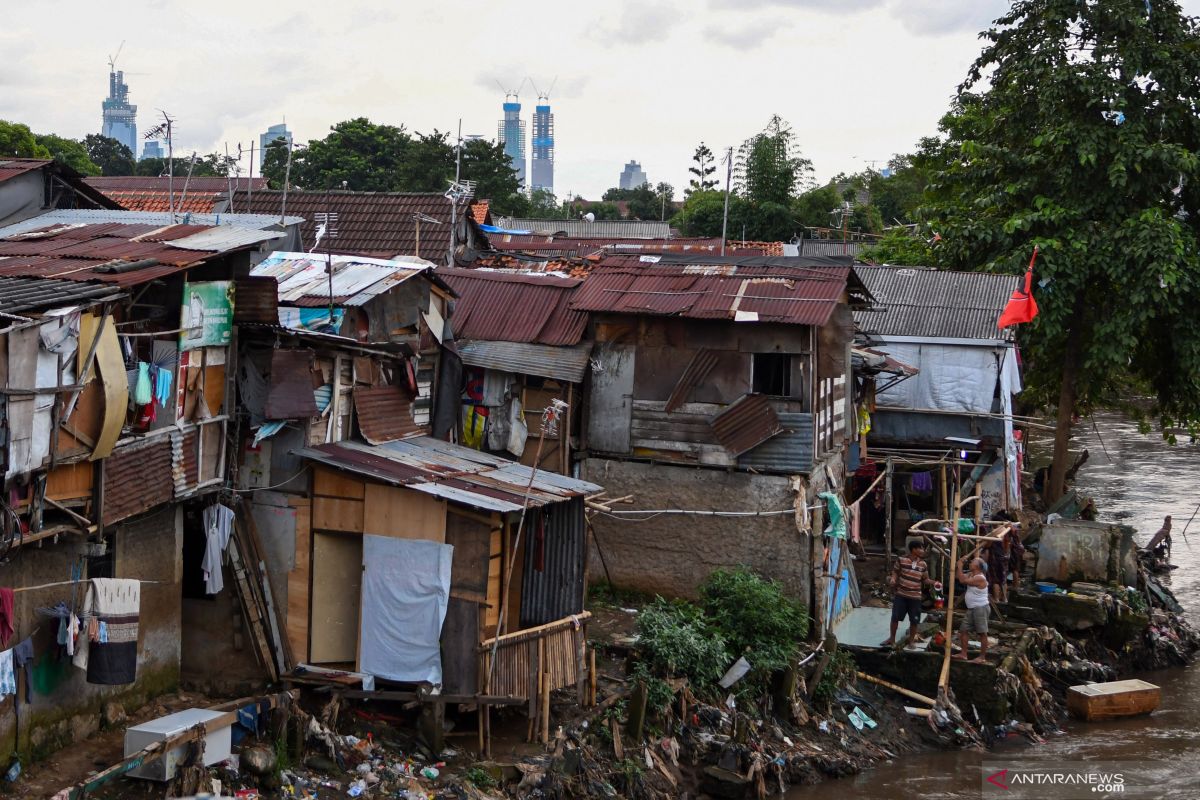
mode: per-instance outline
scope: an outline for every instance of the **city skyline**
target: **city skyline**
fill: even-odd
[[[692,9],[675,0],[620,2],[601,8],[569,8],[544,0],[527,3],[529,13],[543,21],[538,46],[515,57],[510,43],[488,32],[506,25],[508,10],[475,0],[465,0],[453,14],[350,0],[336,12],[316,3],[293,3],[285,11],[218,0],[204,13],[153,0],[132,21],[81,0],[64,0],[59,9],[90,32],[85,44],[57,45],[36,34],[45,21],[34,5],[17,6],[0,35],[10,65],[0,77],[0,117],[75,139],[97,131],[95,104],[105,95],[106,55],[127,39],[121,61],[144,124],[162,108],[174,116],[177,151],[213,152],[256,141],[266,126],[286,117],[297,143],[323,137],[335,123],[358,116],[423,132],[456,130],[461,117],[464,131],[495,137],[497,81],[515,83],[527,75],[559,75],[554,97],[558,150],[554,181],[558,196],[599,197],[633,152],[654,179],[686,189],[693,149],[703,139],[718,156],[759,131],[775,113],[791,124],[803,153],[813,161],[818,182],[913,150],[920,137],[934,134],[955,89],[982,47],[977,32],[1008,6],[1004,0],[847,0],[757,0],[739,5],[729,0],[705,0]],[[387,70],[374,54],[391,51],[396,31],[413,29],[422,35],[405,39],[406,69]],[[157,32],[184,29],[207,47],[193,56]],[[474,52],[468,66],[446,69],[445,48]],[[1186,12],[1200,13],[1200,0],[1183,0]],[[311,58],[318,51],[345,53],[346,58]],[[223,19],[236,12],[241,23],[229,27]]]

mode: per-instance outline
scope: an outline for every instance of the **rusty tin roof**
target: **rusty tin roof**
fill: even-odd
[[[582,282],[578,279],[542,274],[517,273],[482,269],[439,268],[437,272],[459,295],[453,315],[455,338],[469,340],[502,341],[549,345],[576,345],[581,342],[587,325],[587,313],[571,310],[570,303],[573,290]]]

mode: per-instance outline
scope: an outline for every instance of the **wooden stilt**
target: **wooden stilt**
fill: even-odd
[[[951,547],[946,612],[946,619],[944,635],[945,639],[943,663],[938,683],[939,690],[948,686],[951,659],[956,578],[958,539],[958,525],[960,518],[960,509],[961,505],[960,490],[956,487],[954,510],[951,528]]]

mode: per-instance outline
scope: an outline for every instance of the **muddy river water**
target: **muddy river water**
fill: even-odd
[[[1163,515],[1172,514],[1175,521],[1173,560],[1179,567],[1170,578],[1172,588],[1194,624],[1200,624],[1200,514],[1187,531],[1188,544],[1178,535],[1200,502],[1200,483],[1195,475],[1200,464],[1200,446],[1188,444],[1169,446],[1156,434],[1140,435],[1134,423],[1117,414],[1096,414],[1094,427],[1087,421],[1077,427],[1074,448],[1087,447],[1091,458],[1078,475],[1077,488],[1094,497],[1102,520],[1118,521],[1138,528],[1138,541],[1144,543],[1161,525]],[[1140,762],[1151,771],[1157,795],[1164,798],[1200,798],[1200,666],[1138,675],[1162,687],[1161,708],[1149,717],[1118,722],[1092,723],[1067,722],[1064,734],[1049,738],[1043,746],[1009,740],[987,756],[1075,761]],[[865,772],[854,778],[794,789],[787,796],[788,800],[845,796],[869,800],[913,797],[929,800],[980,798],[980,767],[984,754],[969,752],[940,752],[907,757]]]

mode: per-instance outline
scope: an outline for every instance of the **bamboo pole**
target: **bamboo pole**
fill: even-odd
[[[948,685],[949,673],[950,669],[955,595],[958,539],[958,527],[961,505],[960,488],[956,487],[954,513],[951,529],[951,555],[949,567],[948,598],[946,609],[945,638],[943,663],[938,683],[939,690]]]
[[[940,467],[940,516],[945,517],[949,516],[949,503],[948,484],[947,467],[944,462]]]
[[[860,678],[892,690],[904,696],[927,704],[931,706],[937,704],[934,699],[907,689],[898,685],[877,677],[859,671],[855,674]]]
[[[886,574],[891,575],[893,554],[893,520],[894,516],[893,499],[894,461],[890,455],[886,460],[885,475],[886,473],[884,506],[885,514],[885,536]]]

